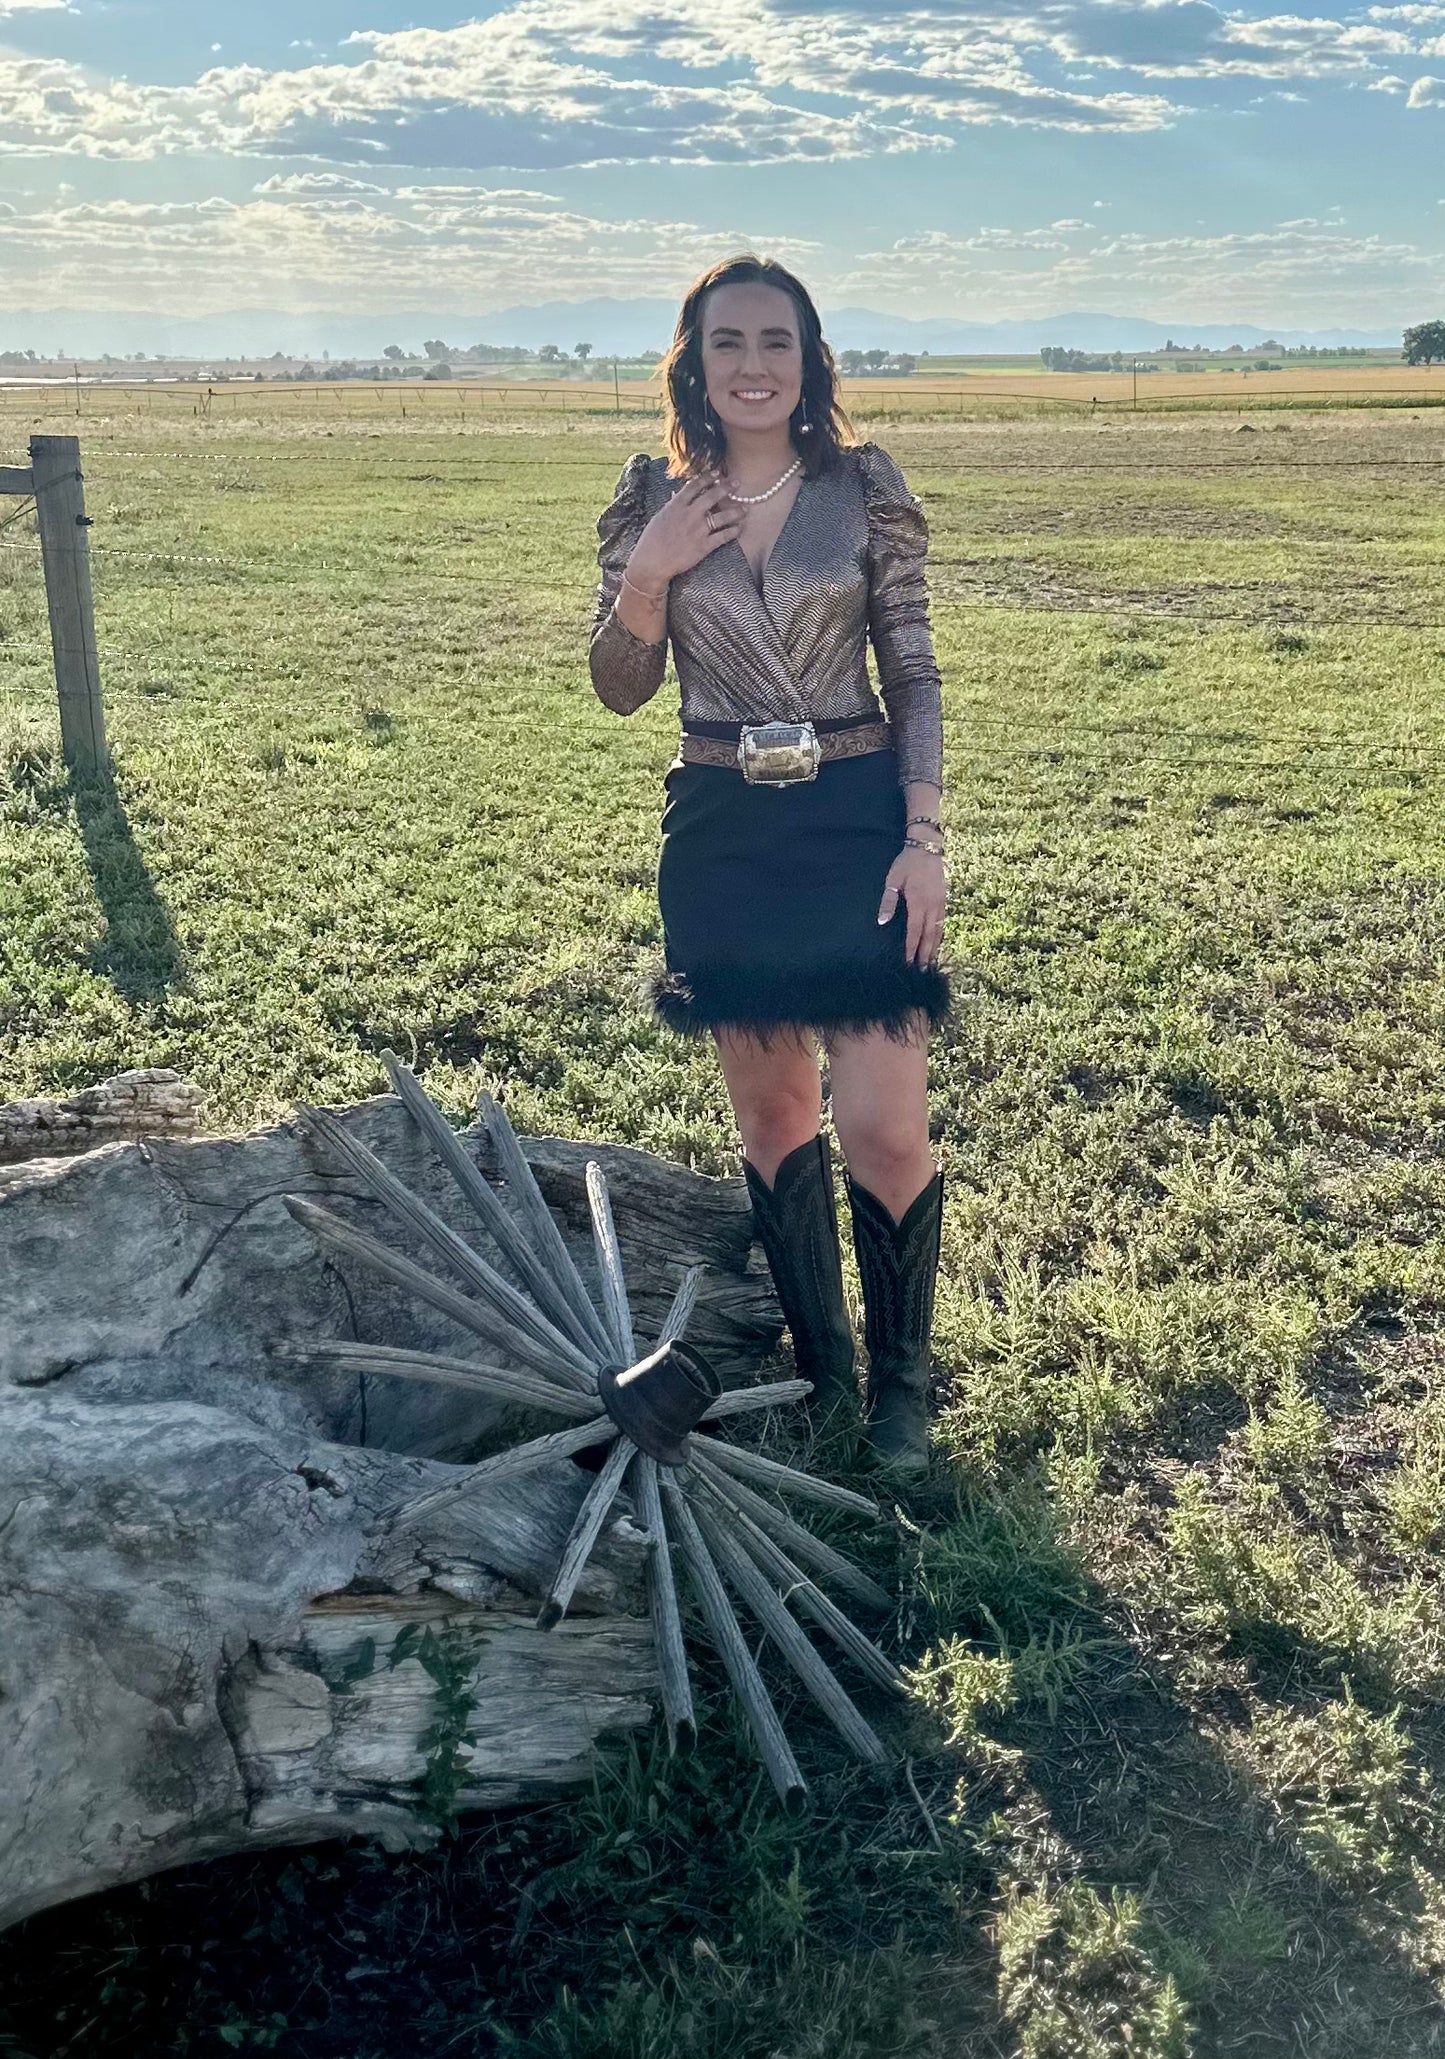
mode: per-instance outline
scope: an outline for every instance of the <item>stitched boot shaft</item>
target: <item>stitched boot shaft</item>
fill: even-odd
[[[847,1183],[865,1311],[865,1341],[868,1349],[867,1418],[869,1439],[880,1456],[902,1472],[926,1472],[930,1333],[941,1240],[943,1174],[940,1166],[897,1225],[884,1203],[849,1175]]]
[[[821,1132],[780,1161],[771,1189],[745,1156],[743,1166],[757,1228],[791,1338],[799,1375],[814,1382],[807,1409],[816,1416],[843,1402],[856,1406],[855,1347],[844,1299],[835,1192],[827,1137]]]

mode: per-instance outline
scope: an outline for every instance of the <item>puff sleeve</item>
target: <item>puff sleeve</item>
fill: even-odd
[[[622,572],[648,519],[646,504],[650,459],[646,451],[636,452],[628,459],[618,479],[614,497],[597,521],[599,578],[589,648],[589,668],[594,689],[604,704],[622,714],[631,714],[657,692],[666,670],[667,636],[652,644],[636,637],[617,616],[614,605],[620,589]]]
[[[942,785],[941,681],[932,641],[925,567],[928,538],[927,519],[895,460],[875,443],[860,445],[868,520],[868,627],[878,669],[879,689],[893,732],[901,784],[915,779]]]

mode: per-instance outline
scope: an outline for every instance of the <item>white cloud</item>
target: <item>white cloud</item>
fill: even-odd
[[[113,307],[196,313],[262,306],[320,310],[360,305],[431,316],[591,294],[676,297],[707,263],[742,248],[762,248],[798,270],[825,305],[859,302],[922,315],[958,308],[973,317],[1042,315],[1079,305],[1181,322],[1230,319],[1309,326],[1417,319],[1419,307],[1445,297],[1445,252],[1349,231],[1339,220],[1304,216],[1252,234],[1153,236],[1072,223],[919,231],[857,254],[799,238],[760,236],[755,227],[705,228],[688,219],[602,219],[524,188],[409,187],[404,194],[361,191],[362,181],[308,192],[268,180],[270,189],[237,202],[217,197],[177,203],[76,200],[0,217],[0,269],[17,304]]]
[[[257,194],[327,195],[343,193],[385,194],[389,189],[380,185],[355,179],[343,174],[326,172],[306,172],[284,175],[276,174],[255,185],[252,190]]]
[[[101,79],[57,59],[0,59],[0,152],[143,159],[183,153],[259,154],[458,168],[664,162],[726,164],[855,158],[943,149],[959,126],[984,123],[1090,130],[1157,129],[1181,111],[1155,92],[1088,92],[1033,76],[1022,52],[1046,39],[1015,22],[911,15],[904,24],[844,11],[783,17],[765,0],[744,0],[722,13],[707,0],[619,0],[604,17],[591,0],[518,0],[484,22],[392,32],[358,31],[347,40],[357,60],[268,71],[246,65],[216,66],[187,86],[162,86]]]
[[[1406,106],[1413,110],[1429,106],[1445,106],[1445,79],[1426,75],[1416,79],[1410,89]]]
[[[1413,303],[1445,293],[1445,253],[1368,235],[1351,235],[1339,221],[1304,218],[1258,232],[1157,237],[1097,230],[1088,245],[1074,243],[1038,265],[1021,265],[1005,253],[1047,249],[1045,242],[983,242],[979,235],[904,237],[884,248],[863,251],[854,265],[833,275],[828,291],[833,299],[865,300],[885,277],[892,281],[890,305],[995,309],[1016,318],[1049,315],[1072,305],[1181,321],[1241,320],[1304,326],[1402,319]]]
[[[443,28],[354,31],[339,62],[299,62],[288,69],[219,64],[183,86],[107,79],[61,59],[0,55],[0,153],[133,160],[204,154],[292,157],[385,170],[509,168],[540,175],[565,167],[653,164],[716,165],[849,160],[945,151],[965,126],[997,125],[1083,132],[1145,132],[1169,126],[1246,79],[1288,88],[1331,81],[1400,94],[1421,60],[1445,53],[1445,6],[1434,0],[1332,14],[1252,14],[1208,0],[754,0],[608,0],[515,0],[487,19]],[[1408,95],[1411,107],[1436,104],[1428,75]],[[0,15],[23,2],[0,0]]]
[[[365,302],[396,311],[435,314],[528,300],[586,297],[606,278],[608,291],[622,297],[678,293],[706,263],[742,247],[764,247],[801,271],[817,265],[821,247],[803,238],[761,237],[754,227],[717,231],[686,220],[610,220],[479,190],[470,198],[400,200],[361,193],[273,193],[238,202],[217,198],[177,203],[103,201],[51,206],[0,220],[0,266],[11,292],[36,304],[73,303],[81,281],[86,305],[195,313],[247,307],[336,308]]]

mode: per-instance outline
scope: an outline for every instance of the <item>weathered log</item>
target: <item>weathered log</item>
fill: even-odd
[[[42,1155],[52,1156],[91,1150],[104,1142],[154,1135],[193,1135],[200,1129],[205,1095],[170,1068],[140,1068],[117,1075],[61,1100],[41,1098],[0,1103],[0,1163],[10,1163]]]
[[[299,1122],[241,1138],[166,1138],[0,1167],[0,1925],[65,1899],[208,1855],[353,1833],[423,1844],[455,1811],[546,1794],[586,1773],[595,1739],[645,1720],[657,1688],[643,1581],[646,1538],[625,1495],[613,1503],[556,1628],[536,1625],[593,1477],[565,1456],[433,1501],[482,1455],[555,1427],[558,1417],[511,1406],[494,1388],[392,1377],[343,1352],[285,1349],[347,1338],[460,1363],[509,1364],[471,1332],[353,1257],[323,1254],[282,1198],[307,1195],[356,1229],[382,1235],[383,1210],[362,1181]],[[731,1379],[749,1375],[777,1338],[780,1323],[739,1180],[708,1180],[625,1147],[520,1139],[580,1277],[601,1303],[586,1182],[588,1159],[604,1165],[639,1339],[656,1338],[690,1265],[705,1267],[688,1333]],[[508,1263],[401,1102],[390,1094],[335,1113],[338,1122],[500,1271]],[[457,1139],[485,1181],[499,1179],[492,1144],[475,1125]],[[390,1212],[386,1242],[422,1265],[434,1254]]]

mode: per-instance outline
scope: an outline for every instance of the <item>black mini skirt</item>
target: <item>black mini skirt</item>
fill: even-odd
[[[699,1036],[728,1024],[763,1038],[789,1024],[821,1034],[881,1029],[897,1038],[908,1034],[920,1010],[930,1025],[942,1021],[952,1007],[948,973],[904,961],[908,913],[901,897],[889,922],[876,921],[887,872],[903,845],[907,810],[893,749],[822,762],[813,779],[778,788],[749,783],[732,767],[675,762],[666,773],[657,887],[664,934],[664,965],[647,974],[641,996],[658,1021],[684,1035]]]

